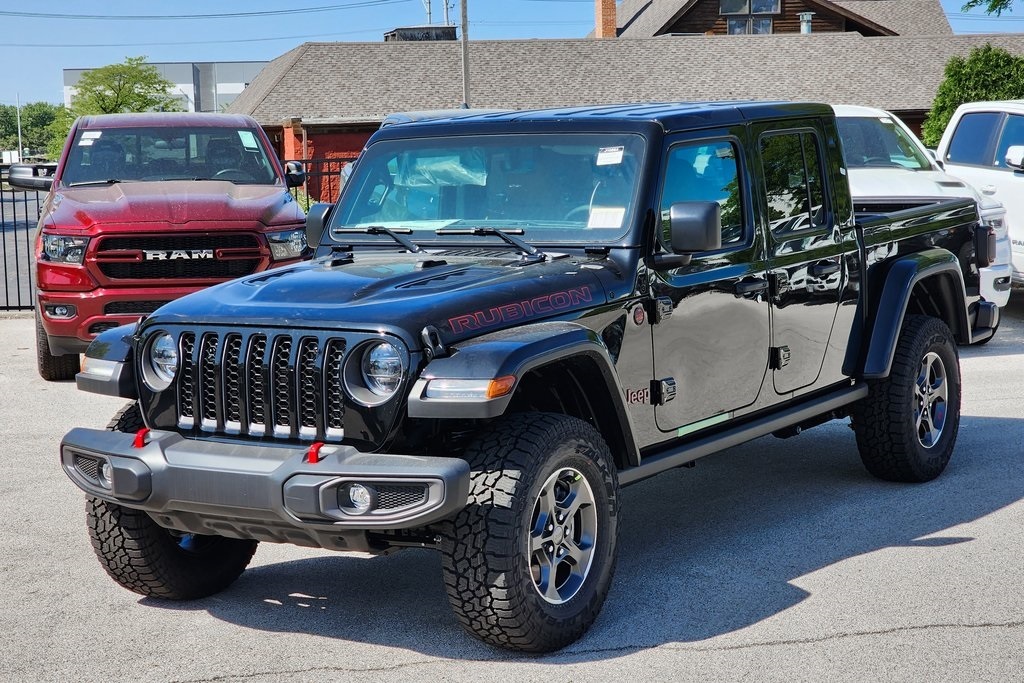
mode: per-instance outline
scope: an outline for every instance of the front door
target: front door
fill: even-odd
[[[658,270],[650,273],[656,323],[653,328],[655,380],[672,380],[675,385],[675,397],[655,407],[657,426],[666,438],[685,435],[722,422],[757,399],[768,366],[769,308],[763,239],[754,227],[751,190],[741,179],[748,178],[744,130],[738,128],[673,138],[666,159],[660,204],[662,225],[661,238],[667,245],[667,221],[671,204],[684,201],[718,201],[722,210],[722,249],[695,256],[688,266]]]

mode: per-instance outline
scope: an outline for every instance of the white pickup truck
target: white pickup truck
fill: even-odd
[[[885,110],[853,105],[833,105],[843,145],[851,191],[855,204],[869,203],[876,206],[893,208],[903,199],[964,197],[977,200],[982,221],[996,232],[996,258],[989,266],[978,269],[980,297],[1001,307],[1007,303],[1010,293],[1011,271],[1011,244],[1006,221],[1006,208],[996,199],[981,193],[964,179],[950,175],[936,162],[913,132],[894,115]],[[971,253],[959,254],[967,267],[975,268]]]
[[[975,186],[984,195],[1000,201],[1005,205],[1012,252],[1012,279],[1015,284],[1024,285],[1024,168],[1021,163],[1024,158],[1024,106],[1024,100],[978,102],[963,104],[956,111],[947,126],[937,148],[937,156],[947,170]]]

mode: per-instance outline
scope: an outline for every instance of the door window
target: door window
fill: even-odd
[[[819,142],[816,135],[809,131],[767,134],[761,140],[761,152],[769,219],[772,232],[778,234],[819,227],[826,222],[822,182],[823,172]]]
[[[741,198],[738,179],[737,150],[734,144],[728,141],[702,141],[677,145],[669,151],[662,196],[661,209],[664,241],[668,243],[670,206],[674,203],[689,201],[716,201],[721,207],[722,247],[744,242],[744,224]]]
[[[993,135],[998,128],[1001,114],[996,112],[967,113],[962,117],[953,134],[945,159],[953,164],[991,165],[992,158],[991,153]]]
[[[1000,167],[1006,167],[1005,161],[1006,153],[1009,147],[1015,145],[1024,145],[1024,116],[1018,115],[1008,115],[1007,119],[1004,125],[997,147],[997,152],[994,161],[994,165]]]

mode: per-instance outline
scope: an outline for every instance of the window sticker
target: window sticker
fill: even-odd
[[[89,139],[100,138],[102,135],[102,131],[85,131],[82,135],[82,139]]]
[[[623,146],[600,148],[598,152],[596,163],[597,166],[614,165],[620,164],[623,160],[624,150]]]
[[[621,228],[626,211],[625,207],[595,207],[591,210],[586,228]]]
[[[238,131],[238,134],[243,146],[247,149],[252,150],[258,149],[258,145],[256,141],[255,137],[251,131]]]
[[[95,139],[89,139],[83,138],[78,141],[78,146],[90,146],[94,143]]]

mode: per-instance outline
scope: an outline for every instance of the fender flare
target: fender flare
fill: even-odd
[[[135,381],[133,360],[134,356],[132,342],[139,324],[137,322],[107,330],[99,334],[90,344],[86,351],[82,371],[76,375],[76,385],[79,390],[94,393],[131,399],[138,399],[138,393]]]
[[[969,343],[971,339],[971,330],[966,303],[966,290],[960,265],[955,255],[945,249],[934,248],[895,259],[886,273],[873,322],[862,374],[865,379],[876,379],[888,376],[911,294],[918,283],[933,278],[941,278],[940,286],[953,295],[946,304],[946,312],[951,318],[950,325],[959,343]]]
[[[407,410],[411,418],[482,419],[497,417],[504,414],[520,385],[520,379],[533,369],[562,360],[581,356],[593,361],[599,370],[628,449],[634,449],[633,427],[624,403],[623,392],[606,345],[598,333],[577,323],[552,321],[491,333],[460,344],[451,356],[433,359],[424,369],[410,391]],[[492,379],[513,375],[516,379],[511,391],[503,396],[491,399],[433,399],[425,397],[428,383],[435,379]]]

